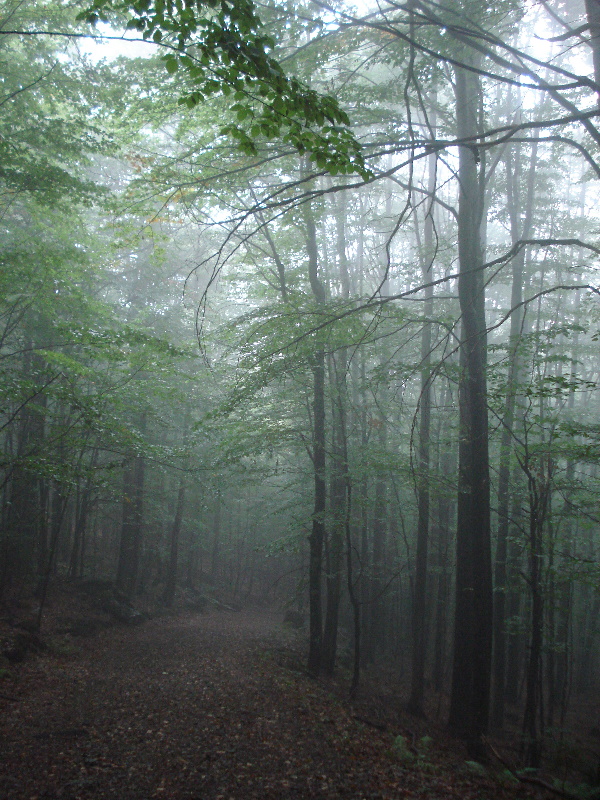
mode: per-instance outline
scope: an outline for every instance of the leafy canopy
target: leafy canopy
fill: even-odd
[[[292,145],[301,154],[307,153],[317,166],[333,174],[359,173],[366,180],[371,174],[365,164],[360,146],[349,128],[350,120],[333,96],[317,93],[296,78],[286,74],[277,60],[270,53],[276,43],[266,32],[251,0],[116,0],[94,0],[91,6],[78,17],[93,24],[100,20],[107,21],[111,11],[126,15],[128,28],[140,31],[145,39],[167,46],[171,50],[164,58],[166,69],[171,74],[183,70],[192,85],[179,101],[191,109],[210,96],[221,93],[232,98],[237,121],[221,130],[237,139],[240,150],[250,155],[257,153],[256,140],[260,137],[279,139]]]

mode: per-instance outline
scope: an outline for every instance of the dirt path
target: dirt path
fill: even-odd
[[[5,800],[63,799],[68,800],[149,800],[154,797],[177,800],[273,800],[331,798],[398,800],[403,797],[469,797],[474,788],[469,781],[408,769],[390,753],[391,735],[360,724],[350,708],[319,684],[285,665],[277,654],[283,634],[278,618],[267,614],[212,612],[202,615],[152,621],[140,627],[108,630],[85,643],[85,652],[68,658],[45,657],[27,666],[16,688],[17,701],[0,701],[0,799]],[[501,790],[489,797],[505,796]],[[483,797],[480,785],[475,796]]]

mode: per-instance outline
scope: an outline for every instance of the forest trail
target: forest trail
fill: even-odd
[[[64,657],[46,656],[27,663],[12,690],[15,695],[12,702],[5,696],[0,700],[0,799],[5,800],[145,800],[160,798],[171,800],[272,800],[330,798],[397,800],[401,798],[515,798],[515,790],[467,773],[448,749],[443,763],[406,764],[392,751],[393,734],[357,721],[356,709],[335,695],[326,684],[312,680],[291,665],[293,653],[279,614],[213,611],[207,613],[152,620],[137,628],[115,627],[85,641],[80,652]]]

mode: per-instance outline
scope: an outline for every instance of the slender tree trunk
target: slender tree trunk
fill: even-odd
[[[330,358],[330,383],[332,391],[332,442],[331,511],[332,522],[329,538],[329,559],[327,579],[327,600],[323,641],[323,671],[330,676],[334,670],[336,654],[342,579],[343,557],[347,511],[347,466],[345,456],[347,375],[348,361],[347,348],[343,347]],[[350,294],[350,283],[346,251],[346,229],[347,199],[345,193],[340,193],[336,215],[337,251],[341,297],[348,300]]]
[[[386,609],[384,600],[385,584],[384,576],[387,532],[387,516],[388,488],[383,471],[380,470],[375,482],[374,491],[372,529],[371,575],[370,602],[370,635],[369,639],[371,660],[385,651]],[[383,454],[387,444],[387,429],[384,419],[379,421],[378,436],[378,442],[380,450]]]
[[[180,478],[174,518],[169,537],[169,559],[163,597],[163,601],[167,607],[171,607],[174,603],[177,581],[180,537],[186,494],[186,479],[185,466],[187,466],[187,457]],[[189,407],[186,407],[182,422],[184,447],[187,445],[191,416]]]
[[[42,478],[39,484],[40,506],[41,517],[38,532],[37,563],[37,570],[38,578],[43,575],[48,561],[48,557],[50,522],[49,506],[50,494],[50,479]]]
[[[75,505],[75,521],[69,567],[67,574],[68,578],[75,579],[80,577],[80,570],[84,545],[85,530],[86,528],[91,496],[91,489],[88,484],[82,489],[78,489]]]
[[[213,537],[211,555],[211,569],[210,574],[212,584],[217,580],[220,564],[221,541],[222,527],[222,499],[220,490],[217,489],[215,502],[215,506],[213,524]]]
[[[547,699],[545,719],[545,725],[551,728],[554,726],[554,721],[557,704],[556,677],[556,623],[557,619],[556,610],[557,592],[556,569],[556,556],[557,532],[552,520],[551,497],[548,503],[548,520],[547,524],[548,536],[547,600],[546,607],[546,625],[548,645],[546,649],[545,670],[547,689]]]
[[[73,578],[81,577],[83,566],[83,557],[85,546],[85,534],[92,497],[94,472],[99,454],[98,448],[94,446],[88,467],[88,474],[84,486],[78,488],[75,506],[75,520],[73,540],[68,573],[68,577]],[[80,462],[83,461],[85,453],[81,452]]]
[[[39,597],[39,605],[36,626],[36,631],[40,631],[51,577],[55,562],[58,549],[61,528],[68,502],[68,496],[63,496],[60,484],[56,483],[52,492],[51,509],[50,534],[50,545],[48,555],[48,560],[45,571],[40,582],[37,593]]]
[[[516,625],[512,624],[509,628],[506,637],[506,667],[505,694],[506,702],[516,704],[519,699],[524,647],[524,638],[522,633]],[[506,617],[508,621],[514,622],[521,617],[522,595],[521,588],[515,581],[507,589],[507,612]],[[514,578],[519,575],[522,569],[522,558],[521,545],[516,541],[509,542],[507,566],[508,574]],[[522,509],[523,499],[520,493],[515,493],[512,500],[511,520],[516,529],[520,529],[523,513]]]
[[[449,614],[451,579],[449,563],[451,539],[450,530],[452,516],[453,502],[448,489],[442,486],[439,491],[437,505],[437,568],[438,572],[436,602],[433,671],[433,682],[435,690],[440,693],[443,689],[446,671],[447,625]],[[438,461],[439,474],[444,481],[449,481],[456,470],[455,454],[446,441],[439,441],[440,454]],[[452,394],[448,384],[442,395],[442,410],[452,402]],[[445,414],[440,421],[442,425],[446,418]]]
[[[309,538],[309,645],[308,668],[310,674],[317,675],[321,669],[322,659],[322,592],[321,587],[323,550],[325,534],[326,488],[325,397],[325,352],[321,349],[317,349],[312,358],[313,388],[313,443],[312,452],[314,475],[314,503],[311,534]],[[318,254],[315,223],[310,209],[306,208],[305,215],[309,276],[310,284],[317,304],[325,304],[325,290],[318,274]]]
[[[332,469],[330,494],[331,518],[329,534],[326,583],[327,597],[323,639],[322,668],[325,674],[332,675],[335,665],[341,591],[343,550],[345,535],[346,503],[346,481],[344,457],[345,404],[343,394],[345,387],[346,352],[331,358],[331,370],[333,391],[332,426]],[[342,375],[338,372],[338,358],[341,363]]]
[[[421,355],[419,439],[417,487],[417,535],[412,625],[413,646],[412,651],[411,690],[408,706],[409,711],[418,716],[424,716],[424,692],[427,639],[427,575],[429,536],[430,480],[430,438],[431,416],[431,355],[433,300],[433,286],[429,285],[433,278],[434,244],[434,226],[433,222],[434,204],[431,198],[425,219],[421,263],[422,281],[426,285],[424,301],[424,319],[421,337]],[[433,153],[429,158],[428,192],[433,196],[436,178],[436,157]],[[435,130],[435,115],[430,122]]]
[[[163,597],[163,602],[167,607],[171,607],[174,603],[177,580],[178,562],[179,542],[185,502],[185,495],[186,491],[185,476],[182,474],[178,491],[175,514],[170,534],[169,557],[165,587]]]
[[[353,673],[349,695],[354,696],[359,687],[362,656],[362,631],[363,603],[365,595],[364,576],[365,565],[363,559],[366,555],[367,547],[367,516],[366,512],[367,494],[366,476],[363,471],[363,463],[360,457],[358,467],[359,493],[358,514],[353,503],[353,487],[349,471],[348,454],[348,436],[345,430],[344,441],[344,456],[346,480],[346,522],[345,526],[346,544],[347,585],[353,616]],[[351,360],[354,418],[351,423],[351,427],[358,431],[361,448],[360,452],[365,453],[367,439],[365,385],[365,353],[361,350],[358,359]],[[364,262],[364,241],[363,230],[361,224],[358,237],[354,288],[358,295],[362,293]],[[354,517],[354,526],[355,532],[353,536],[352,513]],[[358,542],[354,539],[358,532]],[[362,199],[360,205],[362,214]]]
[[[522,378],[522,360],[520,344],[523,333],[523,311],[522,307],[525,260],[525,251],[521,250],[513,260],[511,299],[512,310],[509,339],[509,367],[506,398],[503,417],[498,478],[498,520],[497,543],[494,570],[495,583],[494,604],[494,641],[492,725],[496,728],[503,728],[506,676],[506,598],[508,575],[507,563],[510,522],[509,517],[512,439],[520,386]],[[507,155],[507,178],[509,210],[513,243],[529,237],[532,225],[534,190],[537,159],[537,141],[532,147],[525,206],[525,216],[522,226],[519,221],[522,204],[519,197],[519,169],[513,170],[511,150]]]
[[[562,512],[565,518],[565,522],[562,535],[563,545],[563,567],[558,573],[556,588],[557,617],[555,671],[553,682],[556,702],[560,705],[562,727],[567,708],[569,678],[569,635],[571,627],[573,592],[573,581],[571,575],[571,560],[573,553],[574,536],[573,527],[573,505],[571,501],[571,494],[575,473],[575,462],[569,458],[565,471],[566,494]],[[574,340],[573,354],[571,362],[571,372],[574,376],[577,361],[578,335],[576,334]],[[574,388],[570,389],[568,401],[568,408],[571,414],[574,408],[575,396]],[[579,311],[579,292],[575,307]]]
[[[117,571],[117,586],[125,595],[128,599],[132,599],[137,588],[140,568],[142,537],[145,462],[143,456],[136,455],[124,467],[123,504],[121,538]],[[141,417],[140,430],[144,433],[146,425],[145,413]]]
[[[526,695],[523,728],[527,766],[536,768],[540,766],[542,742],[540,723],[540,712],[542,696],[542,655],[544,624],[544,601],[542,581],[543,532],[549,504],[552,468],[549,462],[546,472],[543,465],[536,476],[529,464],[523,463],[528,478],[530,507],[529,512],[529,571],[528,582],[531,594],[531,628],[526,679]]]

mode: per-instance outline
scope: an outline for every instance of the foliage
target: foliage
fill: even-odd
[[[503,633],[514,642],[530,635],[533,592],[541,601],[544,716],[565,715],[570,686],[592,685],[598,650],[598,313],[594,251],[580,246],[596,237],[598,188],[590,179],[595,153],[571,108],[568,124],[547,122],[564,99],[587,109],[590,87],[567,74],[585,63],[584,43],[561,46],[563,31],[533,24],[546,7],[411,4],[366,15],[336,6],[326,10],[285,2],[258,8],[248,0],[194,2],[98,0],[75,22],[72,9],[50,1],[14,6],[14,32],[0,35],[2,57],[0,307],[0,459],[3,495],[0,541],[0,587],[22,591],[41,573],[114,575],[127,510],[132,506],[131,465],[143,464],[139,592],[164,583],[179,517],[176,585],[190,591],[206,582],[241,599],[306,600],[306,541],[313,518],[316,354],[324,353],[326,507],[314,517],[325,524],[325,585],[339,575],[359,596],[365,664],[389,657],[403,666],[414,593],[416,538],[421,513],[416,494],[428,488],[427,629],[435,646],[436,688],[443,693],[450,659],[448,646],[460,429],[460,311],[456,297],[458,150],[479,159],[486,217],[487,379],[492,495],[507,494],[507,556],[502,556],[500,514],[492,518],[494,545],[508,574],[497,578],[497,597],[507,599]],[[85,35],[81,21],[127,24],[164,56],[95,63],[79,56],[70,39]],[[481,55],[480,139],[457,147],[452,70],[472,46]],[[535,50],[557,45],[547,67],[567,83],[544,88],[545,102],[535,102],[528,87]],[[396,761],[428,770],[434,748],[399,735],[392,748]],[[345,576],[333,568],[343,518],[344,531]],[[461,774],[464,781],[487,780],[474,761]],[[351,604],[341,593],[340,629],[350,624]],[[66,34],[61,40],[39,35],[42,21]],[[518,249],[528,204],[533,207],[526,245]],[[542,519],[534,502],[542,491],[550,499]],[[425,412],[423,380],[431,378],[431,407]],[[371,182],[350,185],[344,177],[354,171]],[[513,291],[519,268],[523,273],[521,301]],[[534,48],[526,39],[529,30],[542,31]],[[541,567],[536,587],[530,575],[533,563]],[[324,295],[314,302],[315,276]],[[431,305],[423,290],[432,277]],[[428,435],[419,425],[430,414]]]
[[[279,63],[270,53],[276,44],[265,31],[252,0],[211,0],[207,2],[188,0],[183,4],[168,0],[129,2],[118,0],[95,0],[90,9],[79,16],[89,22],[108,21],[111,11],[126,14],[128,27],[140,31],[144,38],[169,47],[171,51],[164,58],[166,71],[173,76],[180,68],[194,87],[181,97],[181,103],[191,109],[218,92],[231,97],[237,121],[226,126],[221,132],[235,138],[241,151],[249,155],[257,154],[256,140],[261,137],[289,142],[300,154],[307,153],[320,169],[326,169],[330,174],[359,173],[365,180],[370,177],[359,144],[349,129],[350,119],[333,97],[319,94],[295,78],[287,75]]]

